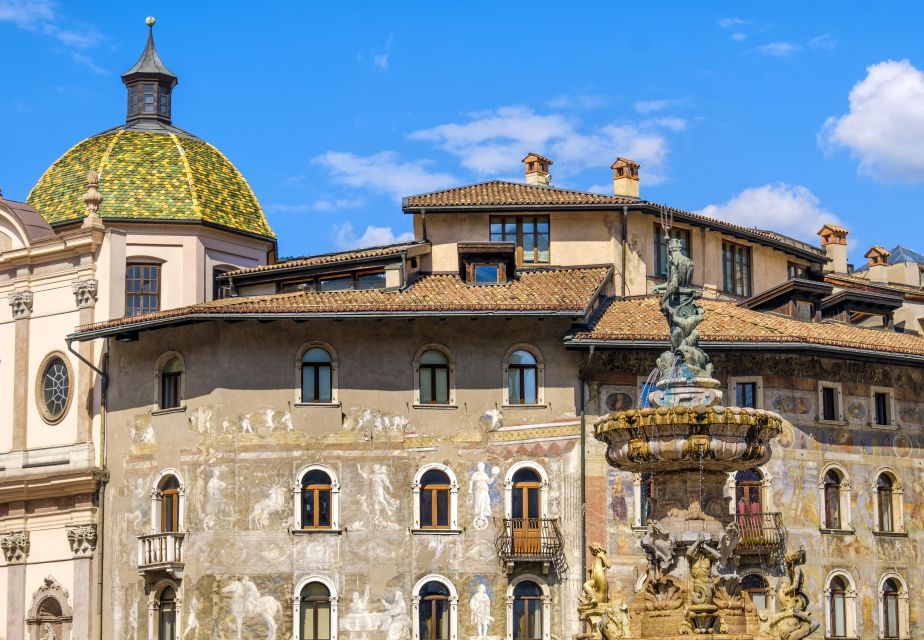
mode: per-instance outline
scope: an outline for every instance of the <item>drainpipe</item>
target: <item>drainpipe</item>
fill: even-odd
[[[595,346],[590,345],[586,362],[579,372],[579,404],[581,433],[580,438],[580,466],[581,482],[580,486],[581,514],[581,581],[585,578],[587,573],[586,560],[587,538],[586,486],[586,445],[585,396],[585,377],[594,354]]]
[[[626,258],[627,244],[627,233],[628,211],[628,205],[623,205],[623,214],[621,234],[621,281],[621,297],[625,298],[627,294],[626,274],[627,256]]]

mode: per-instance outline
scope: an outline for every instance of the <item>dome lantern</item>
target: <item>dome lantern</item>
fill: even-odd
[[[179,79],[164,65],[157,52],[153,37],[154,17],[149,17],[145,20],[149,30],[147,42],[141,56],[132,68],[122,75],[122,79],[128,91],[127,115],[126,120],[128,124],[146,120],[154,120],[167,124],[171,124],[171,93]]]

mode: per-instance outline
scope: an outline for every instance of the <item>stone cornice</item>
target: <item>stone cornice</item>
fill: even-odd
[[[45,470],[40,473],[19,473],[13,476],[0,475],[0,503],[58,497],[91,494],[97,491],[100,483],[108,478],[108,472],[99,468],[75,470]]]

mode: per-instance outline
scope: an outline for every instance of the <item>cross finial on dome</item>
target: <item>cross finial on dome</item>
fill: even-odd
[[[171,120],[171,93],[174,86],[178,83],[178,79],[164,64],[160,58],[154,43],[153,30],[156,21],[153,16],[148,16],[144,22],[150,28],[145,48],[135,65],[122,75],[122,79],[129,92],[129,99],[127,119],[129,123],[141,120],[150,119],[156,120],[169,124]]]

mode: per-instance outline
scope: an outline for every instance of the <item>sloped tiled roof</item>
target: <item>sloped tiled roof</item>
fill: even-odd
[[[898,245],[888,253],[887,262],[890,265],[909,261],[924,266],[924,255],[900,245]],[[853,271],[856,273],[866,272],[869,268],[869,264],[865,264]]]
[[[508,285],[469,286],[456,275],[424,275],[402,291],[368,290],[334,291],[324,292],[308,291],[262,296],[231,298],[160,312],[125,318],[79,327],[78,333],[86,333],[115,328],[125,329],[157,321],[193,319],[208,316],[331,314],[395,314],[423,312],[460,313],[470,312],[529,313],[560,313],[578,315],[586,313],[609,276],[610,267],[586,267],[524,272]]]
[[[22,226],[29,242],[34,242],[55,237],[56,233],[44,219],[41,214],[27,204],[20,202],[5,199],[0,196],[0,203],[4,204],[17,219]]]
[[[412,247],[428,244],[424,241],[415,241],[340,252],[284,259],[276,263],[235,270],[223,274],[224,277],[234,277],[247,274],[305,267],[310,267],[344,263],[352,261],[399,255]]]
[[[712,228],[748,238],[757,242],[767,242],[790,249],[815,260],[823,261],[825,255],[823,250],[815,246],[775,232],[742,226],[646,200],[538,185],[497,180],[493,180],[404,198],[401,205],[406,212],[426,209],[447,210],[497,208],[562,207],[600,207],[629,205],[639,209],[660,210],[674,214],[678,220],[701,223]]]
[[[915,355],[924,357],[924,338],[914,335],[858,327],[832,322],[804,322],[776,314],[753,311],[728,301],[702,299],[701,303],[706,313],[705,319],[698,327],[702,345],[708,349],[709,343],[787,343],[839,347],[868,351]],[[589,329],[577,333],[571,338],[572,342],[601,342],[662,341],[666,346],[668,339],[667,324],[659,309],[659,297],[648,296],[612,301]]]
[[[51,165],[29,194],[27,202],[40,212],[51,225],[80,220],[85,216],[85,205],[81,197],[86,190],[86,173],[92,169],[100,173],[100,190],[104,199],[98,211],[100,218],[122,220],[203,222],[268,238],[274,235],[255,196],[243,176],[221,152],[211,145],[174,127],[158,127],[147,130],[126,124],[79,142]]]
[[[842,274],[826,274],[825,281],[837,286],[860,289],[865,291],[886,292],[892,292],[900,294],[909,299],[913,299],[919,301],[924,300],[924,288],[918,286],[895,283],[874,282],[866,278]]]

